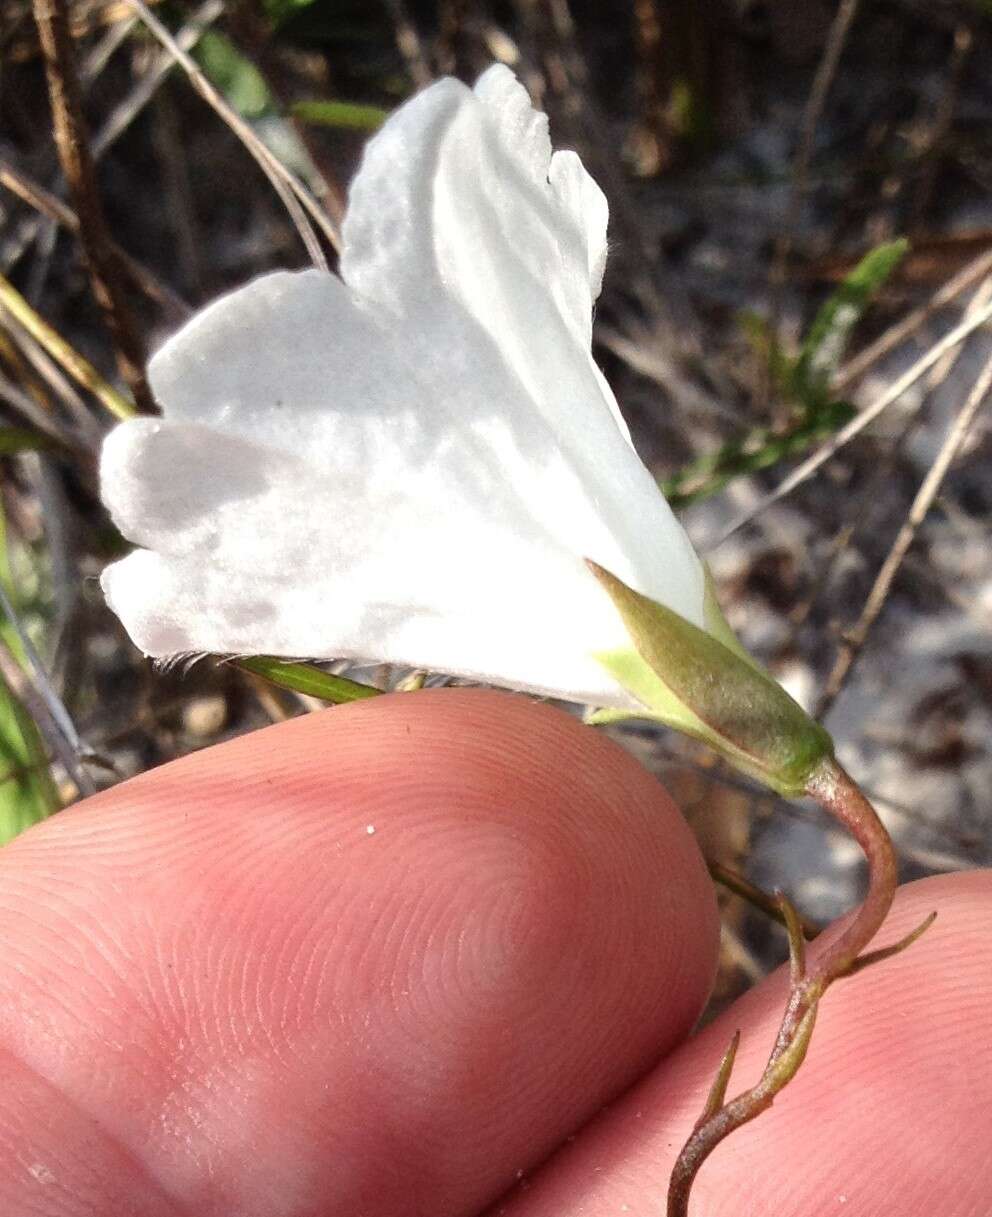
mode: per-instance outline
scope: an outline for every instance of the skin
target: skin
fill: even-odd
[[[41,824],[0,852],[0,1212],[23,1216],[370,1217],[584,1217],[660,1213],[670,1163],[696,1115],[732,1029],[742,1028],[739,1083],[756,1075],[781,1009],[783,977],[771,978],[700,1035],[688,1037],[713,975],[719,933],[711,887],[691,836],[665,792],[620,748],[559,712],[506,694],[448,690],[380,698],[286,723],[162,767]],[[939,923],[908,953],[841,984],[827,997],[806,1067],[773,1110],[721,1148],[703,1169],[694,1198],[699,1216],[987,1217],[992,1185],[992,876],[975,872],[906,887],[882,939],[893,939],[937,906]]]

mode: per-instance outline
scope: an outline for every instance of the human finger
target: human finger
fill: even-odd
[[[823,1002],[805,1064],[771,1109],[730,1137],[703,1166],[695,1185],[689,1211],[710,1217],[933,1217],[987,1217],[992,1189],[992,955],[992,871],[931,878],[902,888],[883,934],[894,942],[937,908],[937,922],[904,953],[835,985]],[[783,1008],[786,978],[779,972],[674,1053],[495,1211],[510,1217],[655,1217],[664,1210],[668,1178],[677,1152],[691,1130],[734,1029],[743,1034],[730,1093],[757,1081]]]
[[[474,1213],[687,1033],[706,996],[718,933],[710,885],[692,838],[664,791],[622,750],[559,712],[498,693],[445,690],[387,697],[318,714],[236,740],[144,775],[38,827],[0,852],[0,1040],[7,1050],[0,1099],[0,1211],[65,1217],[101,1213],[228,1215]]]

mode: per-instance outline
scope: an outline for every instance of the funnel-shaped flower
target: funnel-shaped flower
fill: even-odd
[[[148,375],[165,417],[125,422],[107,439],[102,462],[103,496],[124,536],[144,547],[104,572],[106,596],[139,647],[150,655],[208,652],[392,661],[586,702],[634,709],[641,704],[593,657],[631,645],[620,614],[584,561],[589,559],[699,627],[705,627],[703,567],[629,439],[615,400],[591,356],[591,319],[606,257],[607,201],[573,152],[551,153],[546,122],[507,68],[493,67],[473,89],[444,79],[401,108],[370,143],[350,193],[340,278],[314,271],[268,275],[210,305],[171,339],[152,360]]]

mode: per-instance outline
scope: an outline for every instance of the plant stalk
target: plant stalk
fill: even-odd
[[[93,292],[112,337],[119,369],[140,410],[155,412],[154,401],[144,375],[145,350],[122,288],[120,260],[101,205],[85,119],[65,0],[34,0],[34,14],[46,66],[56,148],[75,206],[81,242],[88,265]]]
[[[689,1194],[699,1169],[716,1147],[731,1133],[770,1107],[775,1097],[796,1074],[804,1058],[810,1040],[820,998],[832,982],[857,970],[862,953],[881,925],[891,905],[897,884],[897,866],[891,840],[873,807],[833,756],[821,761],[807,783],[807,793],[852,833],[867,857],[869,872],[868,894],[846,929],[807,967],[800,924],[784,897],[781,901],[789,928],[792,975],[789,997],[772,1051],[759,1083],[714,1110],[711,1100],[680,1154],[671,1176],[668,1200],[668,1217],[688,1217]],[[899,950],[915,939],[918,931],[893,948]],[[721,1086],[726,1086],[726,1062],[721,1068]],[[866,964],[876,960],[869,955],[861,961]]]

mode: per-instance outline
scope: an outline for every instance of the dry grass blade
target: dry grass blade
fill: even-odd
[[[99,159],[125,131],[148,104],[175,65],[175,59],[169,50],[163,50],[125,98],[117,105],[92,141],[93,156]],[[190,17],[175,36],[176,45],[184,52],[192,51],[208,27],[219,19],[224,11],[224,0],[206,0]]]
[[[314,265],[320,269],[328,270],[327,261],[311,221],[316,225],[335,250],[340,250],[340,236],[330,218],[303,183],[268,149],[251,128],[230,106],[208,80],[190,56],[177,45],[176,40],[141,0],[126,0],[151,32],[184,70],[193,86],[238,137],[263,171],[286,208]]]
[[[46,322],[37,313],[4,277],[0,275],[0,306],[11,314],[15,319],[76,382],[97,397],[109,412],[119,419],[132,418],[136,412],[134,404],[108,384],[93,365],[69,344]]]
[[[52,444],[70,451],[78,448],[82,456],[89,450],[84,442],[80,442],[73,435],[64,433],[55,422],[50,414],[37,403],[32,396],[0,372],[0,401],[19,418],[21,422],[27,424],[28,429]]]
[[[814,78],[804,112],[800,143],[793,170],[790,198],[782,235],[776,246],[770,279],[776,293],[772,330],[776,331],[780,304],[779,294],[784,282],[808,185],[809,167],[812,157],[817,128],[852,24],[857,12],[859,0],[842,0],[835,14],[823,53]]]
[[[16,385],[32,399],[37,406],[54,420],[57,416],[53,403],[59,403],[71,420],[73,439],[66,435],[67,446],[80,448],[86,452],[86,464],[99,447],[105,429],[58,362],[38,339],[12,314],[0,306],[0,354],[8,367]]]
[[[959,345],[947,353],[928,374],[924,390],[914,408],[909,412],[899,434],[890,445],[889,450],[874,466],[859,493],[847,503],[847,521],[833,537],[817,567],[812,589],[803,604],[791,613],[792,638],[797,640],[799,628],[807,621],[820,594],[831,585],[857,534],[871,535],[876,528],[876,513],[880,504],[885,502],[884,489],[897,474],[899,457],[921,425],[924,408],[933,390],[944,381],[965,348]],[[992,275],[984,280],[972,295],[965,311],[965,319],[973,317],[992,296]],[[949,594],[949,588],[942,587],[942,594]]]
[[[978,413],[992,390],[992,357],[990,357],[978,377],[965,403],[950,427],[940,450],[917,493],[906,518],[881,568],[857,622],[846,636],[816,711],[817,717],[822,717],[835,701],[885,603],[895,577],[936,497],[945,476],[968,436]]]
[[[15,634],[21,649],[26,669],[30,670],[35,691],[44,704],[47,714],[76,758],[80,758],[90,751],[82,742],[69,713],[51,684],[41,660],[21,622],[15,608],[0,581],[0,607]]]
[[[637,374],[660,385],[683,410],[694,413],[701,418],[723,418],[728,424],[736,425],[738,417],[732,410],[692,381],[678,364],[669,341],[667,327],[652,329],[629,319],[627,332],[623,332],[604,322],[599,322],[595,335],[596,342],[612,352]]]
[[[782,910],[780,898],[771,895],[749,881],[746,877],[716,861],[708,861],[707,866],[712,879],[772,919],[785,927],[786,923]],[[819,933],[819,927],[810,921],[796,914],[801,933],[806,940],[813,940]]]
[[[752,508],[737,518],[714,544],[719,545],[740,528],[770,506],[779,501],[814,474],[820,467],[862,431],[943,358],[945,354],[963,341],[992,318],[992,302],[961,323],[941,339],[900,377],[873,403],[854,418],[815,453],[782,481],[776,489],[764,497]]]
[[[947,352],[930,371],[926,379],[925,391],[928,395],[941,386],[947,379],[957,365],[965,349],[962,345],[958,345]],[[992,274],[983,280],[969,299],[963,318],[966,321],[976,316],[988,302],[992,300]]]
[[[419,35],[403,0],[385,0],[385,6],[391,16],[395,29],[396,45],[404,59],[410,77],[417,89],[425,87],[433,81],[434,74],[423,48]]]
[[[57,151],[79,220],[79,236],[86,258],[93,291],[111,335],[119,369],[140,408],[153,410],[153,400],[144,375],[145,350],[122,287],[119,263],[100,200],[86,122],[83,115],[82,92],[77,72],[65,0],[34,0],[34,12],[45,61]]]
[[[79,219],[75,212],[59,198],[0,156],[0,184],[38,212],[74,235],[79,233]],[[114,242],[110,241],[122,268],[137,288],[180,320],[185,319],[192,311],[191,306],[148,268],[129,255]]]
[[[136,17],[122,15],[108,26],[104,34],[88,53],[82,56],[79,65],[79,79],[84,86],[89,86],[100,76],[117,50],[125,43],[138,22]],[[81,31],[73,29],[73,37],[80,37]]]

